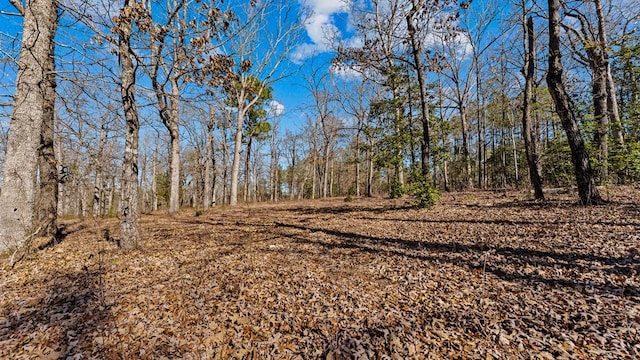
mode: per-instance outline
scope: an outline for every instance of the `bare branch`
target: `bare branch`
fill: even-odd
[[[21,17],[22,16],[24,15],[24,6],[20,0],[9,0],[9,1],[16,9],[19,13]]]

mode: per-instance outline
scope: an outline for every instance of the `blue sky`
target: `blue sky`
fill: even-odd
[[[304,125],[304,117],[300,114],[304,108],[304,104],[309,102],[304,85],[304,77],[311,66],[323,66],[327,72],[332,57],[331,44],[327,37],[328,34],[336,34],[343,39],[348,39],[352,34],[348,20],[348,9],[344,0],[293,0],[297,2],[291,4],[299,11],[306,9],[309,13],[299,44],[290,50],[289,60],[299,67],[299,71],[288,77],[274,84],[274,97],[277,102],[276,107],[284,112],[282,116],[282,125],[287,128],[298,129]],[[3,58],[9,54],[4,52],[11,48],[9,43],[21,30],[21,17],[6,15],[17,12],[7,0],[2,0],[0,4],[1,21],[0,26],[0,44],[3,51]],[[59,43],[72,42],[77,42],[77,38],[89,38],[86,33],[82,34],[73,28],[64,27],[59,28],[58,38]],[[9,71],[1,76],[0,81],[3,87],[2,95],[10,95],[8,89],[15,80],[13,74]],[[63,38],[75,38],[70,41]]]
[[[281,123],[284,128],[299,130],[303,127],[306,120],[304,115],[305,105],[311,102],[310,96],[305,87],[304,77],[314,68],[321,67],[321,72],[328,72],[331,60],[334,55],[331,49],[332,45],[329,37],[333,36],[348,44],[357,46],[359,42],[359,37],[355,35],[348,9],[347,2],[352,0],[292,0],[291,4],[297,11],[308,10],[308,17],[304,25],[302,36],[294,47],[290,49],[289,60],[298,67],[298,71],[273,85],[276,108],[283,112]],[[12,37],[20,30],[21,18],[13,16],[1,15],[0,32],[5,33],[1,38],[3,43]],[[90,37],[88,33],[78,33],[74,26],[68,27],[62,26],[59,30],[60,43],[71,42]],[[0,1],[0,11],[11,12],[16,12],[7,1]],[[5,85],[12,76],[2,76],[1,80]],[[97,1],[113,1],[111,0],[93,0]],[[117,11],[116,6],[111,11]],[[6,44],[2,43],[3,50]],[[64,40],[73,38],[77,40]],[[77,0],[65,0],[72,2]]]
[[[304,34],[298,46],[291,50],[290,59],[300,67],[297,74],[274,85],[274,93],[276,100],[283,104],[286,111],[283,115],[283,126],[298,129],[304,125],[304,108],[311,100],[305,86],[304,76],[309,74],[312,68],[322,67],[325,71],[329,71],[330,62],[334,55],[331,48],[330,36],[336,36],[341,39],[347,41],[354,38],[353,30],[349,22],[348,9],[345,0],[298,0],[299,7],[309,10],[309,15],[304,26]]]

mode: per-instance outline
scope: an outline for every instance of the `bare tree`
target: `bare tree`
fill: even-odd
[[[53,84],[52,66],[55,34],[57,21],[57,0],[31,0],[24,3],[17,0],[10,1],[23,16],[23,35],[16,84],[13,112],[11,119],[4,169],[3,186],[0,196],[0,251],[22,246],[41,231],[35,211],[37,192],[36,181],[38,162],[38,149],[42,141],[41,134],[45,117],[53,115],[53,110],[47,107],[53,107],[51,88]]]
[[[203,69],[212,72],[220,65],[220,57],[210,55],[219,45],[212,40],[219,38],[221,34],[213,34],[211,29],[218,29],[222,32],[226,30],[226,19],[232,19],[231,11],[222,12],[217,6],[217,1],[210,4],[197,4],[182,0],[167,0],[165,7],[150,0],[145,0],[146,15],[152,23],[148,30],[150,55],[144,68],[151,80],[152,88],[156,98],[159,115],[170,136],[170,155],[169,159],[170,181],[169,214],[178,211],[180,204],[180,107],[182,93],[185,87],[192,82]],[[204,14],[198,14],[201,8],[205,9]],[[223,17],[225,22],[220,22]]]
[[[523,72],[525,79],[525,87],[523,97],[522,120],[522,129],[529,172],[529,176],[534,190],[534,195],[537,200],[544,200],[544,195],[542,184],[541,169],[537,143],[538,134],[534,130],[532,125],[531,110],[535,88],[535,61],[536,57],[535,44],[535,37],[533,19],[527,16],[526,4],[523,3],[523,15],[522,19],[524,32],[525,59],[523,68]]]
[[[124,5],[116,22],[116,31],[118,38],[118,56],[120,64],[121,84],[121,94],[127,128],[125,139],[125,149],[122,167],[123,167],[122,184],[120,204],[121,212],[121,238],[120,247],[127,249],[131,249],[139,247],[138,212],[138,161],[139,123],[138,112],[135,101],[135,87],[136,83],[135,70],[131,45],[131,38],[134,21],[142,17],[144,13],[144,8],[142,4],[134,0],[125,0]]]
[[[264,90],[280,79],[291,75],[286,63],[290,51],[294,48],[302,23],[292,15],[292,9],[290,5],[279,0],[267,0],[255,6],[243,7],[247,21],[240,21],[242,28],[237,30],[237,35],[227,44],[231,49],[230,53],[234,60],[236,81],[228,82],[225,90],[233,100],[237,116],[235,126],[234,149],[231,171],[230,202],[231,207],[237,205],[238,197],[238,180],[240,169],[240,160],[244,122],[249,110],[260,100]],[[269,30],[265,30],[269,24],[273,25]]]

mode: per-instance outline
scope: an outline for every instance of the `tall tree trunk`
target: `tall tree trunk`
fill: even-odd
[[[238,110],[237,119],[234,147],[234,151],[232,163],[231,176],[231,182],[230,197],[229,206],[236,206],[238,198],[238,179],[240,167],[240,160],[242,141],[242,129],[244,118],[244,112]]]
[[[296,142],[296,137],[293,137],[292,140],[293,141],[292,148],[292,159],[291,170],[289,186],[290,196],[289,195],[290,201],[294,199],[295,190],[294,192],[295,182],[296,160],[296,146],[297,140]]]
[[[174,213],[178,211],[180,206],[180,149],[179,126],[179,108],[180,94],[178,82],[176,78],[172,76],[171,83],[170,107],[168,128],[170,136],[170,190],[169,213]]]
[[[229,184],[229,149],[227,143],[227,124],[225,120],[225,124],[222,133],[222,144],[223,156],[222,163],[223,161],[222,167],[223,165],[222,173],[223,179],[222,183],[223,183],[222,195],[223,203],[228,205],[229,197],[229,192],[228,188]]]
[[[323,147],[323,172],[322,193],[322,197],[324,198],[328,197],[328,192],[329,170],[330,163],[329,158],[329,148],[330,146],[327,142]]]
[[[245,204],[251,200],[250,192],[251,194],[251,152],[253,136],[250,134],[248,134],[246,155],[245,160],[245,171],[244,192],[243,197]]]
[[[606,71],[601,63],[602,58],[598,55],[594,55],[592,67],[592,92],[593,98],[594,118],[596,122],[596,127],[594,137],[594,142],[598,145],[599,175],[600,181],[607,183],[608,173],[608,139],[609,115],[607,102]]]
[[[212,192],[212,173],[214,165],[213,133],[214,131],[214,113],[213,106],[209,106],[209,118],[207,124],[207,135],[205,154],[204,184],[203,205],[203,210],[208,210],[212,203],[212,196],[216,196]]]
[[[55,236],[57,232],[58,179],[57,163],[55,155],[54,140],[56,85],[55,60],[54,56],[55,48],[55,43],[51,40],[49,56],[46,59],[45,69],[44,94],[43,122],[42,126],[38,165],[40,177],[40,185],[38,197],[38,206],[36,210],[38,219],[37,227],[41,229],[39,235],[44,236]],[[53,20],[52,29],[54,36],[57,28],[57,6],[52,9]]]
[[[463,160],[465,173],[464,175],[467,188],[472,188],[473,184],[470,153],[468,128],[467,111],[461,99],[458,104],[458,109],[460,113],[460,120],[462,133],[463,149]]]
[[[373,152],[372,147],[373,149],[373,142],[371,138],[369,141],[369,145],[367,149],[367,159],[368,163],[367,172],[367,184],[366,189],[367,193],[367,197],[373,197],[373,190],[374,168],[374,163]]]
[[[314,138],[313,146],[312,173],[312,188],[311,199],[315,199],[316,197],[316,190],[318,186],[317,181],[318,164],[317,147],[316,143]]]
[[[613,132],[613,137],[616,145],[620,147],[624,145],[623,127],[620,117],[619,108],[617,100],[615,85],[612,75],[608,52],[609,45],[607,40],[606,27],[603,11],[602,0],[594,0],[598,25],[599,43],[602,53],[604,65],[603,66],[606,73],[607,103],[607,107],[609,114],[609,121],[612,126]]]
[[[138,220],[138,156],[139,124],[138,113],[135,102],[135,70],[132,57],[130,41],[133,23],[133,18],[130,11],[132,5],[130,0],[125,0],[124,7],[121,12],[118,27],[119,40],[118,53],[121,66],[121,94],[127,128],[125,138],[125,149],[123,161],[123,173],[120,205],[121,213],[121,247],[127,249],[137,248],[139,243]]]
[[[355,190],[355,195],[360,198],[361,195],[361,182],[360,177],[361,172],[360,168],[361,148],[361,132],[362,124],[361,115],[358,118],[358,127],[355,140],[356,141],[355,158],[354,180]]]
[[[517,153],[517,149],[514,131],[515,123],[514,126],[510,126],[510,135],[512,150],[512,156],[514,164],[514,165],[515,186],[517,190],[519,187],[520,178],[519,173],[519,165]]]
[[[103,152],[106,140],[105,118],[103,121],[100,132],[98,149],[97,151],[95,167],[95,179],[94,183],[93,204],[93,216],[97,218],[102,216],[102,209],[101,205],[104,201],[103,197],[104,193],[103,186],[104,166],[102,156],[103,158]]]
[[[421,58],[422,52],[422,48],[416,36],[416,30],[412,19],[419,10],[415,0],[412,3],[412,8],[406,19],[408,27],[408,32],[411,44],[411,49],[414,61],[414,65],[416,70],[420,93],[421,119],[423,129],[421,143],[421,173],[423,180],[427,180],[429,176],[430,146],[430,141],[429,108],[426,87],[426,80],[425,67],[422,62]]]
[[[272,130],[270,145],[271,160],[270,163],[270,185],[269,189],[270,195],[270,201],[274,202],[278,202],[278,188],[279,190],[278,181],[278,161],[277,136],[277,123],[274,123]]]
[[[158,146],[156,141],[154,153],[152,168],[152,182],[151,186],[152,198],[152,210],[157,212],[158,208],[158,201],[157,182],[157,178],[158,174],[157,170],[158,164]]]
[[[564,87],[563,76],[563,69],[561,61],[560,38],[559,0],[548,0],[549,18],[549,68],[547,76],[547,83],[556,108],[557,113],[565,130],[571,151],[575,174],[580,200],[583,205],[589,205],[603,203],[596,185],[588,154],[586,150],[570,100]]]
[[[23,34],[14,100],[14,104],[6,150],[2,191],[0,197],[0,251],[21,247],[30,240],[39,226],[35,212],[37,190],[36,183],[38,160],[38,150],[41,143],[41,133],[43,126],[43,120],[47,114],[47,101],[50,101],[51,74],[50,61],[54,47],[53,40],[55,35],[57,19],[57,0],[29,0],[22,10],[23,16]]]
[[[535,80],[535,37],[533,19],[530,17],[526,18],[526,7],[523,6],[523,26],[525,30],[524,40],[525,44],[525,61],[523,71],[525,78],[525,85],[523,101],[522,120],[522,129],[529,172],[529,177],[534,190],[534,195],[536,200],[544,200],[544,196],[540,160],[539,155],[536,150],[534,136],[537,137],[533,130],[531,122],[531,107],[533,100]]]

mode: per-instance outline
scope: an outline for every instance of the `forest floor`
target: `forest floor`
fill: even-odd
[[[640,357],[640,190],[629,187],[603,190],[610,204],[593,207],[577,206],[575,194],[549,194],[546,202],[532,202],[530,193],[476,192],[444,194],[439,204],[429,210],[411,208],[405,200],[357,199],[349,203],[339,199],[215,208],[198,216],[194,210],[185,210],[174,216],[155,214],[142,216],[142,249],[134,251],[117,250],[118,220],[65,220],[64,239],[9,267],[5,258],[0,266],[0,359],[104,358],[109,359],[432,359],[631,359]]]

